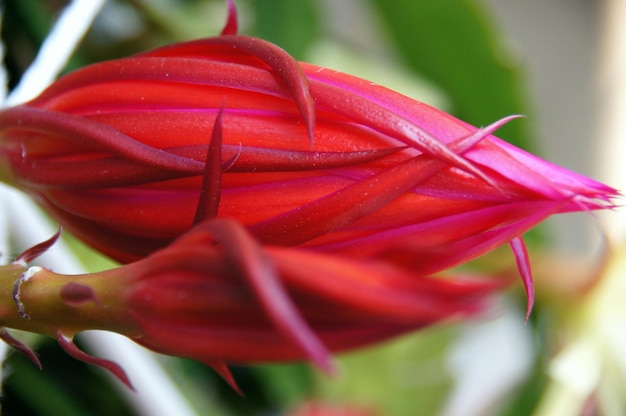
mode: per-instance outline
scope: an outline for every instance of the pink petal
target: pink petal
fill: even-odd
[[[528,253],[522,237],[517,237],[512,239],[509,243],[514,254],[519,271],[526,290],[527,302],[526,321],[528,321],[534,302],[534,286],[530,264]]]

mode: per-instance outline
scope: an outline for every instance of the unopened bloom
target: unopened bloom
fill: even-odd
[[[103,272],[83,275],[63,275],[35,266],[29,268],[25,264],[50,245],[53,240],[31,250],[14,264],[0,268],[0,325],[54,336],[68,352],[82,359],[88,358],[74,346],[71,340],[76,333],[89,329],[102,329],[118,332],[157,352],[196,359],[213,367],[229,379],[225,363],[243,363],[309,360],[328,371],[332,370],[330,353],[360,347],[420,328],[447,318],[467,316],[480,310],[488,296],[504,282],[496,280],[469,280],[459,276],[449,279],[435,278],[387,263],[351,259],[297,248],[260,246],[238,223],[221,219],[202,222],[164,249],[136,262]],[[103,364],[123,377],[121,370],[112,364],[90,357],[90,363]]]
[[[140,258],[166,245],[191,227],[201,211],[242,222],[260,242],[361,256],[386,258],[418,265],[424,273],[439,271],[469,260],[517,237],[552,213],[606,208],[614,189],[539,159],[491,135],[506,119],[479,130],[437,109],[367,81],[313,65],[296,62],[278,47],[256,38],[227,34],[218,37],[171,45],[131,57],[91,65],[63,77],[32,102],[0,112],[0,178],[34,196],[62,225],[102,252],[124,262]],[[219,151],[207,150],[219,111],[222,115]],[[212,198],[201,198],[208,184],[213,186]]]

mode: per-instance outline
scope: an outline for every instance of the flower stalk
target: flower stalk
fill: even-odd
[[[47,269],[36,266],[26,268],[15,264],[3,266],[0,275],[0,325],[17,329],[53,336],[60,330],[63,334],[72,335],[87,329],[111,329],[120,324],[119,331],[131,329],[124,323],[128,321],[128,315],[115,306],[119,302],[115,299],[120,294],[105,289],[110,285],[124,283],[119,277],[111,276],[111,282],[103,282],[88,275],[67,275],[57,274]],[[54,319],[54,326],[49,322]]]

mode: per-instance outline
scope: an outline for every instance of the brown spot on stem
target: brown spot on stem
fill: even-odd
[[[62,287],[60,293],[60,297],[65,304],[72,307],[79,307],[89,302],[94,302],[98,306],[100,306],[100,301],[96,296],[92,288],[86,285],[73,282],[71,282]]]

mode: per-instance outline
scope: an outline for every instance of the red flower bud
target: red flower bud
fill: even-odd
[[[276,46],[262,40],[233,34],[236,24],[231,18],[222,36],[168,46],[131,57],[87,66],[62,78],[28,104],[0,111],[0,179],[30,193],[63,225],[92,246],[122,262],[138,261],[113,270],[84,276],[64,276],[40,269],[22,272],[24,264],[50,245],[35,246],[10,267],[9,279],[20,273],[12,299],[6,289],[0,304],[18,303],[1,318],[0,324],[54,335],[70,354],[107,367],[124,379],[121,370],[111,363],[86,357],[70,340],[80,330],[96,328],[117,331],[154,350],[204,361],[229,379],[224,363],[308,359],[330,371],[330,352],[356,348],[445,319],[478,311],[486,298],[501,283],[434,279],[431,274],[470,260],[502,244],[511,243],[532,303],[532,281],[521,234],[553,213],[609,208],[616,190],[535,157],[491,135],[513,116],[479,130],[441,111],[370,82],[313,65],[297,62]],[[1,332],[0,337],[21,349],[21,345]]]
[[[0,325],[56,336],[63,348],[75,357],[105,367],[128,382],[122,370],[113,363],[88,356],[77,349],[71,340],[76,333],[90,329],[102,329],[118,332],[157,352],[191,358],[208,364],[229,379],[225,363],[243,363],[309,360],[328,372],[332,371],[331,353],[361,347],[447,319],[472,315],[481,309],[489,295],[505,283],[497,280],[473,280],[459,276],[451,279],[434,278],[406,268],[383,262],[351,259],[298,248],[261,246],[237,223],[227,220],[212,220],[201,223],[166,247],[136,262],[103,272],[81,275],[61,275],[39,267],[26,268],[18,263],[0,269],[0,304],[5,306],[0,314]],[[24,348],[7,337],[2,337],[18,347]]]
[[[97,249],[120,261],[132,261],[163,247],[190,228],[198,220],[216,215],[243,223],[261,242],[412,263],[425,273],[442,270],[475,257],[517,237],[552,213],[606,208],[616,190],[553,165],[497,139],[491,133],[509,118],[479,130],[441,111],[370,82],[313,65],[298,63],[276,46],[256,38],[228,34],[217,37],[172,45],[130,57],[88,66],[63,77],[29,104],[0,111],[0,178],[34,195],[60,223]],[[212,134],[222,144],[208,149]],[[231,23],[225,32],[235,31]]]

